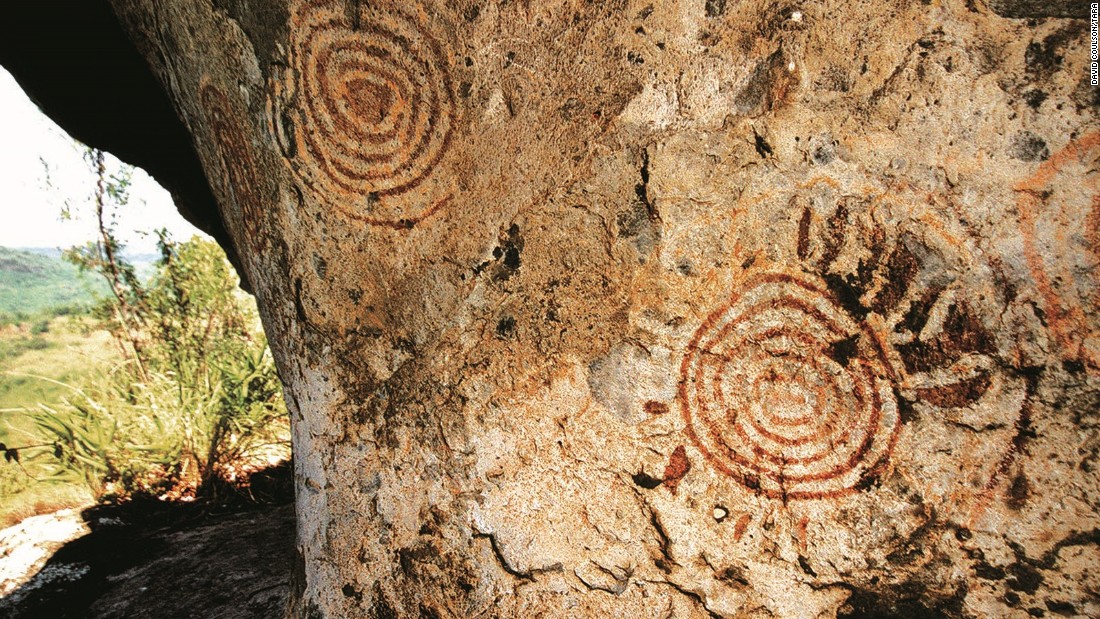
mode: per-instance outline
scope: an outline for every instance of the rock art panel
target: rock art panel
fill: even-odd
[[[253,250],[260,251],[266,246],[266,238],[263,232],[264,199],[258,185],[259,174],[253,153],[253,149],[229,99],[223,91],[207,80],[200,84],[199,100],[211,131],[223,173],[212,176],[224,180],[224,186],[220,188],[224,195],[237,207],[245,240]]]
[[[280,365],[295,423],[302,585],[293,606],[301,616],[579,616],[700,617],[1003,616],[1028,613],[1095,614],[1097,460],[1096,181],[1095,95],[1082,71],[1088,26],[1055,19],[1005,20],[983,3],[894,3],[869,10],[762,2],[474,2],[290,0],[286,15],[245,2],[185,3],[115,0],[112,6],[134,6],[131,22],[175,25],[146,34],[169,85],[199,83],[183,59],[210,56],[199,70],[221,89],[177,104],[195,114],[208,172],[227,178],[221,205],[232,228],[241,195],[255,191],[271,249],[252,260]],[[269,49],[252,72],[238,58]],[[264,185],[247,183],[251,166],[260,166]]]
[[[1025,257],[1042,300],[1047,322],[1060,352],[1067,361],[1085,364],[1093,374],[1100,371],[1100,327],[1095,310],[1100,301],[1100,279],[1097,275],[1100,264],[1100,174],[1096,171],[1100,157],[1100,133],[1093,132],[1072,141],[1040,165],[1034,175],[1018,183],[1014,188],[1018,195],[1019,223],[1023,239]]]
[[[743,194],[739,212],[772,219],[761,238],[776,242],[773,247],[748,245],[754,239],[739,239],[740,252],[749,256],[731,286],[733,292],[704,318],[687,344],[680,370],[679,400],[686,433],[708,464],[750,493],[782,502],[840,498],[859,493],[873,493],[888,478],[903,478],[929,487],[922,497],[936,496],[962,521],[979,508],[1014,452],[1014,442],[1027,425],[1028,380],[1009,366],[1014,339],[997,323],[1006,303],[996,289],[991,268],[971,246],[965,230],[935,209],[936,197],[900,183],[892,188],[819,176],[789,187]]]
[[[451,197],[450,185],[433,174],[450,147],[457,114],[449,55],[442,41],[433,33],[426,13],[414,6],[374,7],[370,5],[327,0],[304,0],[292,6],[289,69],[272,96],[270,113],[277,138],[297,177],[319,198],[346,216],[373,225],[407,229],[443,208]]]

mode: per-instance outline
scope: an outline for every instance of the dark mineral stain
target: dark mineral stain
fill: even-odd
[[[654,489],[661,485],[663,480],[652,477],[643,471],[641,471],[631,476],[632,480],[635,485],[645,489]]]
[[[827,223],[827,230],[822,239],[823,249],[820,265],[821,273],[827,272],[829,267],[836,259],[840,252],[845,237],[848,220],[848,206],[846,201],[840,201],[835,211]]]
[[[1006,584],[1013,590],[1031,594],[1035,593],[1043,583],[1044,579],[1041,573],[1034,567],[1026,563],[1018,561],[1009,566],[1008,571],[1012,577],[1006,580]]]
[[[916,421],[916,411],[913,407],[913,402],[905,398],[899,393],[897,388],[894,388],[894,399],[898,401],[898,417],[904,425]]]
[[[1093,530],[1074,532],[1056,543],[1053,549],[1043,554],[1043,557],[1035,563],[1044,569],[1053,569],[1057,564],[1060,550],[1067,547],[1077,546],[1092,545],[1100,546],[1100,529],[1091,529]]]
[[[914,340],[906,344],[901,344],[897,348],[909,372],[923,372],[938,367],[947,367],[968,353],[993,354],[996,350],[993,337],[965,302],[961,300],[955,302],[948,311],[943,326],[943,331],[931,341]],[[926,297],[925,302],[914,304],[903,322],[915,334],[919,333],[927,319],[927,310],[921,311],[925,307],[930,308],[934,300]]]
[[[498,322],[495,330],[498,337],[506,339],[511,336],[514,332],[516,324],[515,318],[511,316],[503,316]]]
[[[638,202],[644,205],[650,220],[656,220],[660,218],[656,206],[650,201],[648,187],[650,179],[650,173],[649,168],[650,164],[648,151],[642,149],[641,156],[642,163],[639,168],[639,173],[640,183],[635,185],[635,193]]]
[[[519,230],[517,225],[513,224],[509,229],[508,234],[508,238],[505,242],[504,247],[504,267],[513,271],[518,270],[521,264],[520,257],[520,253],[522,246],[522,240],[519,236]]]
[[[787,63],[781,48],[757,64],[744,87],[735,97],[734,104],[739,113],[752,116],[781,107],[796,85],[796,77],[787,70]]]
[[[317,254],[312,255],[312,261],[315,272],[319,278],[323,280],[327,277],[327,264],[326,260]]]
[[[869,310],[863,306],[860,300],[862,292],[851,276],[846,278],[830,273],[823,276],[828,287],[833,293],[837,301],[846,312],[858,321],[862,321],[866,316]]]
[[[1075,605],[1071,603],[1063,601],[1055,601],[1047,600],[1045,604],[1048,610],[1062,616],[1074,616],[1078,614],[1078,611]]]
[[[808,575],[814,578],[818,576],[811,566],[806,558],[800,555],[798,557],[798,563],[803,572]]]
[[[869,490],[874,487],[878,486],[881,482],[879,466],[877,466],[864,472],[859,479],[853,486],[854,490],[861,492]]]
[[[1002,567],[993,566],[983,561],[978,563],[974,567],[975,575],[979,578],[986,580],[995,581],[1003,580],[1007,574]]]
[[[570,97],[559,109],[559,113],[564,120],[569,121],[579,117],[583,112],[585,107],[584,103],[579,99],[575,97]]]
[[[1022,161],[1029,162],[1044,161],[1050,157],[1050,151],[1045,141],[1034,133],[1025,130],[1016,133],[1013,137],[1010,143],[1009,150],[1010,155],[1014,158]]]
[[[820,144],[813,148],[811,155],[811,158],[816,165],[826,165],[832,162],[836,156],[834,144],[830,143],[826,144]]]
[[[645,412],[650,415],[663,415],[668,413],[669,409],[667,405],[661,402],[655,401],[647,401],[643,407]]]
[[[1064,59],[1061,50],[1084,30],[1085,24],[1081,22],[1076,24],[1071,23],[1047,36],[1041,41],[1032,41],[1026,49],[1024,58],[1028,73],[1041,79],[1047,78],[1062,68]]]
[[[821,74],[815,80],[814,85],[818,89],[834,92],[849,92],[853,84],[852,80],[846,67],[838,65],[832,65],[822,70]]]
[[[498,282],[508,281],[521,267],[521,254],[524,244],[524,240],[520,234],[518,225],[512,224],[507,231],[501,236],[498,246],[494,248],[492,254],[493,260],[474,266],[473,271],[476,276],[491,265],[492,280]],[[494,260],[496,264],[492,265]]]
[[[837,614],[838,619],[953,619],[966,616],[963,612],[963,604],[966,592],[965,588],[961,588],[955,595],[940,597],[927,596],[927,585],[917,582],[900,584],[882,591],[855,589],[845,605]]]
[[[297,278],[294,285],[295,289],[295,295],[294,299],[295,305],[295,309],[298,320],[301,324],[308,324],[308,322],[302,299],[302,283],[300,278]]]
[[[705,13],[708,18],[713,18],[721,16],[725,13],[727,1],[725,0],[705,0]]]
[[[1027,105],[1034,110],[1038,110],[1041,105],[1048,97],[1047,93],[1038,89],[1032,89],[1023,93],[1023,98]]]
[[[345,597],[353,598],[357,601],[361,601],[364,595],[351,584],[347,582],[342,588],[342,592]]]
[[[976,376],[950,385],[917,389],[916,392],[919,400],[941,408],[960,408],[978,401],[990,388],[992,381],[988,373],[983,372]]]
[[[716,574],[716,578],[721,581],[736,583],[745,586],[749,584],[749,582],[742,568],[737,566],[732,566],[720,571]]]
[[[850,360],[858,355],[858,347],[859,335],[858,333],[841,340],[831,343],[825,352],[827,356],[838,364],[843,367],[847,367]]]
[[[645,203],[639,201],[633,203],[631,206],[619,212],[616,217],[616,222],[618,230],[619,237],[636,237],[643,233],[650,224],[648,213]]]
[[[881,315],[885,315],[890,310],[897,306],[904,297],[911,285],[920,268],[920,263],[916,256],[911,252],[905,243],[899,243],[891,253],[886,266],[887,278],[872,304],[872,309]]]
[[[754,491],[759,490],[760,486],[759,478],[751,474],[747,474],[742,478],[741,483],[747,488]]]
[[[773,153],[773,149],[763,136],[754,133],[754,146],[757,153],[761,158],[766,158]]]
[[[1079,360],[1065,360],[1062,364],[1063,369],[1069,373],[1078,374],[1084,373],[1086,368],[1084,363]]]
[[[1030,482],[1024,474],[1021,472],[1014,477],[1007,494],[1006,503],[1011,509],[1018,511],[1024,508],[1031,495],[1032,491]]]

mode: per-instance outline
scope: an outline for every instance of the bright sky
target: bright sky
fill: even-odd
[[[93,190],[97,179],[83,158],[81,147],[32,103],[8,72],[0,68],[0,246],[66,248],[95,238]],[[118,231],[129,252],[142,253],[154,251],[156,238],[152,231],[161,227],[167,228],[178,241],[201,233],[184,220],[175,209],[170,195],[141,169],[134,172],[129,205],[120,213]],[[76,219],[62,222],[61,213],[67,200]],[[108,169],[118,169],[119,161],[109,158]]]

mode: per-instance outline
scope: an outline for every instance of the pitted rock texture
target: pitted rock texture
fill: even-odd
[[[1088,23],[1073,17],[1006,18],[1028,3],[547,1],[180,3],[112,1],[188,126],[258,298],[287,389],[295,435],[299,557],[290,612],[294,617],[713,617],[1024,616],[1100,614],[1097,415],[1100,410],[1097,293],[1097,89],[1088,84]]]

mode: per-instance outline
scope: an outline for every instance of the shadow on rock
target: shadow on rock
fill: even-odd
[[[119,505],[95,506],[82,513],[92,532],[60,548],[35,577],[0,601],[0,617],[15,619],[43,618],[216,617],[227,619],[255,619],[281,616],[285,604],[294,545],[295,525],[289,464],[262,472],[252,483],[262,482],[268,489],[259,502],[247,497],[185,503],[168,503],[153,499],[138,499]]]

